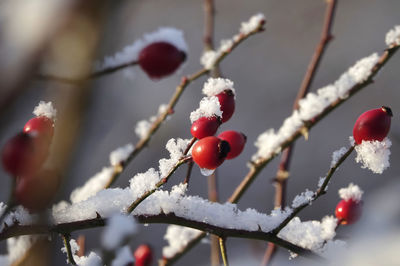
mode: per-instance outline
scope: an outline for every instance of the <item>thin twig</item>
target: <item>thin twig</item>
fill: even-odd
[[[130,62],[111,67],[106,68],[102,70],[94,72],[87,76],[78,78],[72,78],[64,77],[48,74],[39,74],[35,77],[40,80],[53,81],[70,84],[78,84],[85,81],[116,72],[116,71],[139,64],[138,63],[137,61],[133,61],[131,62]]]
[[[115,168],[113,173],[111,177],[107,183],[105,187],[106,188],[110,187],[117,179],[124,170],[129,163],[135,158],[138,153],[146,147],[152,137],[161,125],[174,108],[187,86],[194,81],[210,72],[210,70],[203,68],[197,72],[187,77],[183,77],[180,84],[176,88],[175,92],[171,98],[165,111],[159,115],[155,121],[152,124],[147,134],[136,143],[134,149],[130,154],[126,160],[122,162],[120,166]],[[232,53],[233,50],[240,44],[251,36],[261,32],[264,30],[264,24],[260,24],[257,28],[247,34],[242,35],[233,42],[232,48],[228,50],[223,52],[217,59],[214,64],[214,66],[218,65],[225,57]]]
[[[73,256],[70,244],[70,234],[66,233],[64,234],[62,234],[62,236],[64,244],[67,254],[69,264],[74,265],[76,265],[76,263],[73,257]]]
[[[299,109],[299,102],[309,91],[322,57],[328,44],[333,38],[331,33],[337,1],[335,0],[328,0],[325,15],[324,24],[319,43],[314,52],[301,85],[298,91],[298,93],[293,105],[293,110]],[[281,155],[281,159],[275,180],[275,191],[274,208],[282,208],[286,203],[286,191],[287,181],[289,174],[290,162],[294,147],[294,143],[286,148]],[[266,251],[261,265],[267,266],[276,250],[273,244],[269,244]]]
[[[181,165],[193,159],[191,158],[193,157],[189,156],[178,161],[174,166],[169,172],[166,177],[162,178],[157,184],[155,184],[154,188],[145,192],[142,196],[135,200],[126,210],[127,214],[131,213],[139,204],[149,196],[154,193],[157,189],[163,185],[168,182],[169,179],[172,175],[179,167]]]
[[[189,161],[191,162],[188,162],[188,167],[186,176],[184,180],[183,184],[187,184],[188,187],[189,183],[193,167],[194,164],[193,161]]]
[[[226,245],[226,239],[221,237],[219,239],[219,244],[221,252],[221,256],[223,261],[224,266],[229,266],[228,258],[227,254]]]
[[[289,216],[284,220],[271,232],[275,235],[276,235],[295,217],[296,217],[299,212],[308,206],[322,195],[326,193],[326,189],[333,175],[337,169],[347,158],[352,152],[354,150],[354,146],[351,146],[338,160],[329,170],[325,178],[323,183],[315,193],[311,201],[310,202],[306,202],[295,208]]]

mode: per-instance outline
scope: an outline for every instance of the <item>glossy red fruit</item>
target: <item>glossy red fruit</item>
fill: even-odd
[[[28,133],[34,131],[41,135],[46,136],[50,141],[54,134],[54,124],[53,120],[47,117],[43,116],[39,116],[31,119],[26,123],[23,129],[24,132]]]
[[[218,138],[213,136],[209,136],[202,139],[197,142],[194,146],[192,152],[192,156],[193,160],[199,167],[212,170],[216,168],[223,163],[227,155],[230,150],[229,143]]]
[[[20,132],[15,136],[8,141],[3,148],[2,153],[2,161],[3,167],[7,172],[13,176],[27,175],[31,175],[37,172],[40,168],[46,159],[48,155],[49,149],[49,144],[47,140],[43,137],[38,136],[37,132],[28,133]]]
[[[221,123],[220,119],[214,116],[212,117],[202,117],[197,120],[192,124],[191,128],[191,132],[192,136],[198,139],[201,139],[208,136],[213,136],[217,131]]]
[[[391,123],[392,112],[390,108],[384,106],[377,109],[373,109],[365,112],[361,115],[360,115],[355,124],[353,130],[353,136],[356,144],[361,144],[363,140],[367,141],[371,141],[375,140],[382,141],[387,135],[389,131]]]
[[[340,201],[336,207],[335,214],[338,220],[341,221],[341,224],[352,224],[356,222],[360,217],[362,212],[362,202],[357,202],[352,199],[346,200],[345,201],[344,199]]]
[[[219,98],[218,99],[221,106],[222,116],[222,123],[224,123],[229,120],[232,116],[234,112],[235,108],[235,102],[234,95],[232,91],[233,90],[226,90],[215,96]]]
[[[152,261],[153,254],[152,250],[150,246],[145,244],[142,244],[136,249],[134,253],[135,263],[134,265],[137,266],[150,266]]]
[[[17,202],[26,208],[31,211],[38,211],[43,209],[47,207],[51,202],[58,190],[60,183],[60,179],[56,172],[51,170],[42,170],[35,174],[26,175],[18,177],[15,192],[15,197]]]
[[[243,151],[247,138],[244,134],[236,131],[224,131],[218,135],[219,140],[220,139],[228,142],[230,147],[230,151],[227,155],[226,159],[232,159],[238,156]]]
[[[2,153],[2,164],[4,169],[10,174],[15,177],[21,175],[29,174],[33,170],[34,164],[35,147],[34,143],[34,139],[31,134],[21,132],[19,133],[8,141],[3,148]]]
[[[186,57],[185,52],[178,50],[178,48],[171,44],[167,42],[155,42],[143,48],[139,54],[138,62],[142,69],[152,78],[161,78],[167,76],[171,74],[185,61]]]

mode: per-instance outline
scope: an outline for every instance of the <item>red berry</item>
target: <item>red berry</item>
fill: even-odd
[[[3,168],[9,173],[14,176],[27,175],[31,174],[36,173],[41,166],[44,162],[48,155],[49,144],[46,139],[42,137],[36,136],[37,132],[28,133],[20,132],[6,143],[2,151],[2,160]]]
[[[218,138],[213,136],[209,136],[202,139],[197,142],[194,146],[192,152],[192,157],[194,161],[199,167],[212,170],[216,168],[223,163],[227,155],[230,150],[229,143]]]
[[[344,199],[340,201],[336,207],[335,214],[338,220],[341,221],[341,224],[352,224],[354,223],[360,218],[362,210],[362,202],[357,202],[352,199],[346,200],[345,201]]]
[[[201,139],[208,136],[212,136],[217,132],[218,128],[221,123],[220,119],[214,116],[212,117],[202,117],[197,120],[192,124],[191,128],[191,132],[192,136],[198,139]]]
[[[152,250],[150,246],[145,244],[141,244],[135,251],[134,254],[135,262],[135,266],[147,266],[151,265],[153,255],[152,254]]]
[[[386,137],[389,131],[391,123],[392,112],[390,108],[384,106],[377,109],[373,109],[365,112],[361,115],[360,115],[355,124],[353,130],[353,134],[356,144],[361,144],[363,140],[368,141],[376,140],[381,141]]]
[[[57,176],[55,171],[49,170],[43,170],[35,174],[27,175],[18,177],[15,192],[15,197],[17,202],[25,207],[31,211],[36,211],[41,210],[47,207],[55,195],[58,189],[60,182],[60,178]]]
[[[53,136],[54,132],[54,124],[53,120],[45,116],[39,116],[29,120],[25,125],[23,129],[23,131],[27,133],[30,132],[34,131],[38,132],[38,134],[45,136],[46,136],[50,141]]]
[[[142,69],[152,78],[161,78],[167,76],[171,74],[185,61],[186,57],[185,52],[179,50],[173,45],[169,43],[165,42],[156,42],[147,46],[140,51],[138,62]]]
[[[228,89],[222,92],[217,95],[221,108],[222,114],[222,123],[224,123],[230,119],[234,112],[235,108],[235,101],[233,91]]]
[[[220,139],[228,142],[230,147],[230,151],[227,155],[226,159],[232,159],[236,157],[243,151],[247,138],[244,134],[236,131],[224,131],[218,135],[219,140]]]

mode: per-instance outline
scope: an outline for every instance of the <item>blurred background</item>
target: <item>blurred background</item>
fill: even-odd
[[[199,59],[203,51],[203,1],[93,1],[36,0],[36,5],[22,0],[2,0],[0,4],[0,127],[0,146],[21,129],[32,116],[32,110],[40,100],[52,101],[59,112],[61,126],[56,128],[55,164],[59,166],[64,177],[62,189],[57,196],[58,200],[68,200],[72,190],[109,164],[109,153],[116,148],[130,142],[135,143],[138,139],[134,132],[135,123],[156,114],[159,105],[168,102],[182,76],[201,70]],[[231,120],[221,126],[220,130],[240,130],[249,137],[244,151],[237,159],[225,162],[218,170],[220,200],[225,201],[248,171],[246,164],[256,150],[253,144],[259,134],[270,128],[279,128],[285,118],[291,114],[293,102],[311,57],[320,37],[326,4],[324,0],[274,0],[260,1],[217,0],[216,5],[215,32],[215,44],[237,33],[241,22],[262,11],[267,18],[266,31],[247,40],[220,64],[222,75],[234,81],[237,94],[236,110]],[[373,223],[368,217],[375,217],[375,209],[386,205],[394,215],[379,214],[384,222],[380,228],[382,235],[398,231],[400,224],[397,192],[392,188],[399,188],[400,127],[399,112],[400,55],[396,54],[381,71],[375,82],[350,99],[311,130],[308,141],[300,139],[296,142],[288,184],[288,202],[307,188],[314,189],[320,177],[325,175],[330,165],[332,152],[347,144],[356,118],[365,111],[385,105],[391,107],[394,114],[389,137],[392,141],[391,167],[381,175],[374,174],[354,162],[354,154],[340,167],[329,186],[329,192],[300,214],[301,220],[320,219],[326,215],[332,215],[339,200],[337,190],[353,182],[364,190],[365,211],[360,223],[339,229],[337,237],[352,240],[351,234],[363,228],[369,233]],[[400,2],[393,0],[339,0],[333,28],[334,39],[329,45],[312,86],[312,91],[333,82],[359,59],[385,49],[385,33],[400,21]],[[89,73],[93,61],[116,53],[146,33],[154,31],[161,26],[172,26],[184,31],[189,50],[186,64],[180,73],[158,81],[151,80],[137,67],[132,67],[127,75],[126,71],[120,71],[77,86],[35,79],[35,75],[41,71],[73,77]],[[205,76],[189,86],[176,106],[174,115],[155,134],[150,143],[128,167],[115,185],[125,187],[136,173],[158,166],[158,160],[169,155],[164,146],[170,138],[191,138],[189,113],[198,107]],[[238,204],[240,209],[254,208],[262,212],[269,212],[273,209],[274,189],[272,180],[276,172],[279,159],[275,159],[262,172]],[[265,242],[230,238],[227,242],[228,254],[232,265],[258,265],[267,246]],[[158,259],[161,255],[166,225],[144,225],[130,244],[133,250],[142,242],[151,243]],[[175,265],[209,265],[209,245],[199,244]],[[207,181],[195,165],[188,193],[207,197]],[[87,251],[98,249],[100,228],[73,233],[72,238],[83,232],[87,238]],[[66,258],[60,251],[63,243],[56,239],[50,265],[62,265]],[[7,201],[10,180],[1,169],[0,201]],[[280,250],[274,264],[295,264],[297,260],[287,261],[288,251]],[[170,181],[174,185],[183,179],[187,168],[182,168]],[[0,243],[1,251],[5,254],[5,243]],[[377,199],[383,200],[381,206],[376,203]]]

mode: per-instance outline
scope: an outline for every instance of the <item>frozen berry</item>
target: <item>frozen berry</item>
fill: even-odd
[[[178,48],[171,44],[167,42],[156,42],[149,45],[142,49],[139,55],[138,63],[145,72],[152,78],[161,78],[167,76],[171,74],[185,61],[186,57],[185,52],[178,50]]]
[[[335,214],[337,218],[341,223],[342,224],[352,224],[354,223],[360,218],[362,210],[362,202],[360,201],[358,202],[352,199],[346,200],[344,200],[344,199],[340,201],[336,207]]]
[[[54,197],[58,189],[60,183],[60,179],[55,171],[49,170],[42,170],[35,174],[26,175],[18,177],[15,192],[15,197],[17,202],[23,206],[31,211],[36,211],[41,210],[47,207],[50,203]]]
[[[229,120],[232,116],[234,112],[235,108],[235,104],[234,93],[230,90],[228,89],[216,95],[218,98],[221,108],[220,108],[223,113],[222,114],[222,123],[224,123]]]
[[[145,244],[141,244],[135,251],[134,254],[135,262],[135,266],[150,266],[152,261],[153,254],[152,250],[150,246]]]
[[[230,150],[229,143],[218,138],[213,136],[209,136],[202,139],[197,142],[194,146],[192,152],[192,156],[194,161],[199,167],[212,170],[216,168],[223,163],[227,155]]]
[[[247,139],[245,135],[242,133],[235,131],[224,131],[218,135],[219,140],[220,139],[228,142],[230,147],[230,151],[227,155],[226,159],[232,159],[238,156],[243,150]]]
[[[214,116],[210,117],[202,117],[197,120],[192,124],[191,128],[191,132],[192,136],[198,139],[201,139],[208,136],[213,136],[216,132],[217,131],[220,124],[221,124],[221,120],[218,118]]]
[[[382,141],[387,135],[389,131],[391,123],[392,112],[390,108],[384,106],[377,109],[373,109],[365,112],[361,115],[360,115],[355,124],[353,130],[353,134],[356,144],[361,144],[363,140],[368,141],[374,141],[372,140]]]
[[[35,131],[39,134],[45,136],[46,136],[50,141],[53,136],[54,132],[54,124],[53,120],[47,117],[43,116],[39,116],[29,120],[25,125],[23,131],[27,133],[34,131]]]

